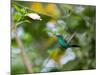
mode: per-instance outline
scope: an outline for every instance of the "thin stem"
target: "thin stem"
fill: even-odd
[[[22,57],[24,63],[29,73],[33,73],[32,70],[32,65],[31,65],[28,57],[26,53],[25,54],[25,50],[22,42],[17,33],[16,26],[15,24],[14,26],[15,38],[17,43],[19,47],[21,52],[20,53],[20,54]]]

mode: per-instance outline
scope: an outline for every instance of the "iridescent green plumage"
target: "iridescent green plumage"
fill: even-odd
[[[50,50],[49,49],[50,58],[54,60],[57,64],[61,64],[61,58],[62,60],[65,54],[66,54],[67,48],[74,47],[81,47],[77,45],[73,45],[69,44],[69,42],[64,39],[62,35],[56,35],[57,38],[58,36],[57,41],[57,46],[60,46],[55,48],[56,49]],[[60,47],[60,48],[59,49],[59,47]]]
[[[81,46],[75,45],[71,45],[64,39],[62,35],[57,35],[58,39],[58,43],[62,48],[66,49],[72,47],[79,47]]]

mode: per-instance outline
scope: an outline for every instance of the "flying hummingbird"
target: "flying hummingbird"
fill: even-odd
[[[67,42],[61,34],[57,35],[59,34],[54,35],[54,37],[56,40],[56,44],[58,47],[53,49],[54,50],[50,50],[49,53],[49,57],[54,60],[57,64],[62,64],[61,60],[66,56],[66,53],[67,49],[66,51],[67,48],[76,47],[81,47],[77,45],[71,45],[70,42],[75,35],[75,34],[74,32],[68,41]],[[59,46],[61,48],[58,48]]]
[[[62,49],[63,48],[66,49],[72,47],[81,47],[78,45],[72,45],[67,42],[62,35],[58,34],[60,35],[56,35],[56,36],[58,39],[58,43]]]

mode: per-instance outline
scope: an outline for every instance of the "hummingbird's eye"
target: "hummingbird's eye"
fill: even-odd
[[[55,35],[58,37],[64,37],[61,35]]]

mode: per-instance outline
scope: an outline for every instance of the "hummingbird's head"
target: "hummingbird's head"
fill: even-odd
[[[60,34],[59,35],[55,35],[57,36],[55,37],[62,38],[64,37]]]

